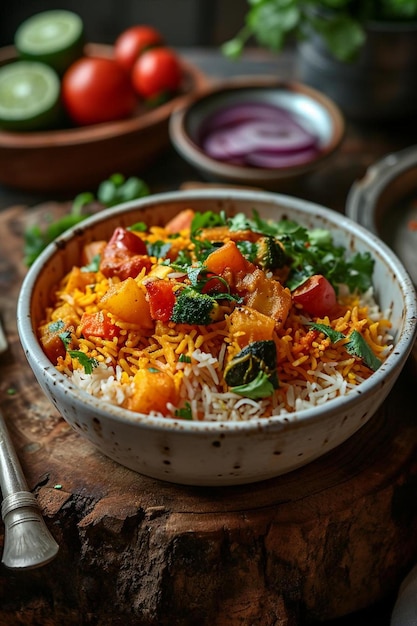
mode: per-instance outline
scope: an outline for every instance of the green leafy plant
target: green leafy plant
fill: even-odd
[[[69,213],[54,221],[52,216],[46,216],[46,223],[41,225],[37,224],[29,226],[24,233],[24,259],[27,266],[31,265],[49,243],[53,241],[68,229],[76,225],[93,213],[116,205],[120,203],[140,198],[149,195],[150,191],[147,184],[141,179],[133,176],[126,179],[121,173],[115,173],[107,179],[101,182],[95,194],[91,192],[83,192],[77,195],[72,202]]]
[[[334,57],[341,61],[352,61],[366,40],[365,23],[371,21],[405,21],[417,19],[417,0],[248,0],[248,8],[244,25],[234,38],[224,43],[222,47],[223,54],[231,58],[238,58],[251,37],[261,46],[276,52],[280,52],[289,38],[303,39],[314,33],[321,37]]]

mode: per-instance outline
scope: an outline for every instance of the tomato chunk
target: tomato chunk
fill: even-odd
[[[145,242],[132,232],[127,230],[122,227],[117,227],[114,232],[106,248],[114,250],[127,251],[133,254],[146,254],[147,251]]]
[[[115,230],[110,240],[103,250],[100,266],[100,270],[106,277],[119,276],[121,280],[125,280],[130,277],[135,278],[144,267],[147,271],[151,268],[152,263],[148,255],[145,242],[132,232],[118,226]]]
[[[113,324],[110,319],[103,311],[92,313],[83,313],[80,322],[81,333],[86,337],[92,336],[101,337],[107,339],[111,339],[116,336],[118,336],[120,332],[120,328]]]
[[[292,298],[295,303],[299,305],[310,315],[315,316],[322,317],[330,313],[337,303],[336,293],[330,282],[322,275],[313,275],[306,280],[303,284],[295,289],[292,293]]]
[[[173,290],[172,284],[167,280],[156,279],[147,281],[145,285],[147,292],[150,310],[151,318],[158,321],[166,322],[171,319],[173,310],[175,303],[175,296]]]

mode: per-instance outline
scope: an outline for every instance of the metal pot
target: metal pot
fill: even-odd
[[[414,200],[417,196],[417,144],[395,153],[388,154],[377,162],[370,166],[361,180],[355,181],[348,194],[346,202],[346,215],[377,235],[390,246],[407,268],[415,285],[417,285],[416,247],[417,243],[417,204]]]

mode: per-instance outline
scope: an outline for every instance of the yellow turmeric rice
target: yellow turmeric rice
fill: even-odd
[[[196,214],[190,209],[181,213],[164,227],[133,226],[131,230],[118,229],[109,242],[96,242],[86,247],[79,264],[68,273],[57,287],[39,331],[39,337],[45,352],[58,369],[71,377],[74,384],[103,400],[136,412],[165,417],[212,421],[257,419],[297,412],[346,394],[370,376],[392,349],[389,312],[381,312],[374,298],[371,283],[361,290],[325,279],[322,266],[314,272],[321,287],[308,289],[307,300],[304,296],[307,279],[297,282],[292,252],[286,248],[287,236],[262,232],[249,221],[239,226],[214,222],[195,228]],[[271,250],[281,256],[280,260],[264,260]],[[312,250],[312,240],[307,232],[305,250]]]

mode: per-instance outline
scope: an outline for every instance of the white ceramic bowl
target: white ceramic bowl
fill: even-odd
[[[18,304],[18,328],[21,342],[30,365],[42,389],[70,425],[112,459],[143,474],[168,481],[196,485],[226,485],[250,483],[282,474],[306,464],[338,446],[369,420],[386,397],[400,373],[411,350],[416,334],[417,309],[415,292],[409,276],[392,251],[375,236],[340,214],[296,198],[272,193],[215,189],[161,194],[123,205],[90,218],[49,246],[29,270],[22,287]],[[83,244],[92,239],[108,239],[116,226],[127,226],[139,220],[149,224],[162,224],[188,206],[200,211],[246,212],[250,216],[255,206],[262,217],[276,219],[285,216],[309,227],[323,227],[330,230],[337,244],[343,245],[353,252],[370,252],[375,259],[374,285],[382,308],[393,307],[392,318],[396,347],[380,368],[367,380],[346,396],[330,401],[323,406],[305,410],[284,419],[279,417],[249,422],[198,422],[159,418],[136,414],[105,403],[74,387],[69,378],[58,372],[44,354],[36,336],[36,329],[44,314],[52,287],[78,261]]]
[[[276,190],[288,189],[289,184],[325,165],[339,147],[344,137],[345,129],[344,118],[338,107],[326,96],[314,89],[300,83],[283,81],[273,76],[260,76],[256,77],[239,77],[207,87],[175,109],[170,118],[169,131],[172,144],[180,155],[201,173],[204,178],[213,181],[249,185]],[[300,125],[317,136],[320,151],[304,163],[274,168],[266,168],[237,165],[213,158],[201,148],[199,138],[204,125],[210,117],[226,107],[249,103],[247,102],[279,107],[289,112]]]

